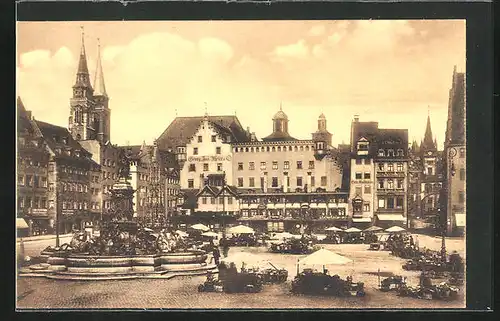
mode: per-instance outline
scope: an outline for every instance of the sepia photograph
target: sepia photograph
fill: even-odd
[[[16,308],[20,311],[58,309],[447,309],[466,308],[466,20],[274,20],[122,21],[17,21],[16,87],[17,149],[16,172]]]

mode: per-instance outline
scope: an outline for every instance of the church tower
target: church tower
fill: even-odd
[[[104,80],[104,76],[102,67],[101,54],[100,41],[98,44],[98,52],[97,63],[94,81],[94,92],[95,112],[97,116],[98,121],[97,132],[97,140],[101,143],[105,143],[110,141],[110,119],[109,98],[107,94]]]
[[[94,114],[93,89],[90,82],[90,77],[88,69],[87,62],[84,39],[84,33],[82,27],[82,42],[78,66],[75,83],[73,87],[73,95],[70,101],[70,106],[69,129],[73,138],[77,140],[87,140],[96,138],[97,124],[97,115]]]
[[[317,131],[312,134],[312,139],[315,144],[315,157],[320,160],[324,155],[326,150],[331,146],[332,142],[332,135],[327,129],[327,123],[325,115],[323,113],[318,117],[318,122]]]

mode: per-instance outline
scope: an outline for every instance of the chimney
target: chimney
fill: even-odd
[[[355,114],[357,115],[354,115],[354,122],[359,122],[359,115]]]

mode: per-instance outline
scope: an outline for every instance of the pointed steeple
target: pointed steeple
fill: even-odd
[[[90,82],[89,74],[86,55],[84,39],[84,31],[83,26],[81,27],[82,33],[82,41],[80,54],[78,67],[77,72],[76,82],[74,87],[81,87],[88,88],[92,89]]]
[[[435,150],[436,148],[434,142],[431,128],[430,113],[428,113],[426,129],[424,136],[423,144],[422,148],[427,151],[430,150]]]
[[[105,85],[101,59],[101,50],[100,41],[98,37],[98,51],[97,64],[95,76],[94,81],[94,95],[99,95],[108,97],[107,96],[107,94]]]

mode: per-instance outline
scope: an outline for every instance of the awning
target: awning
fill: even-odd
[[[17,218],[16,221],[16,228],[19,229],[28,229],[29,227],[25,220],[26,219],[21,218]]]
[[[377,214],[377,216],[378,220],[383,221],[406,221],[406,219],[403,215],[385,214]]]
[[[466,225],[466,218],[464,213],[457,213],[456,215],[455,213],[455,218],[456,226],[459,227],[465,227]]]
[[[353,217],[352,222],[358,223],[367,222],[371,222],[372,220],[371,218],[367,217],[364,217],[360,218],[354,218]]]

